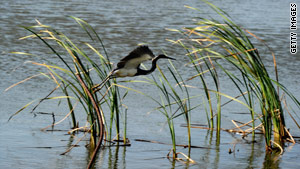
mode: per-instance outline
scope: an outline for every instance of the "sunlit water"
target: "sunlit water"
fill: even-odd
[[[0,98],[0,168],[85,168],[88,161],[89,151],[85,146],[88,142],[88,137],[79,143],[79,147],[74,148],[71,152],[64,156],[60,155],[79,139],[82,135],[71,136],[66,134],[70,126],[68,119],[56,128],[65,131],[43,132],[39,129],[52,124],[52,115],[36,115],[30,114],[30,108],[14,117],[10,122],[6,122],[10,116],[33,99],[45,97],[55,85],[42,76],[33,79],[6,92],[2,92],[9,86],[41,71],[46,71],[32,65],[28,61],[40,61],[37,57],[9,54],[13,51],[27,52],[46,57],[54,62],[55,58],[38,40],[18,40],[18,38],[31,34],[18,26],[30,26],[35,24],[35,18],[44,24],[53,26],[68,35],[72,40],[80,42],[86,40],[86,36],[82,30],[69,16],[74,16],[84,19],[90,23],[102,37],[109,55],[115,61],[124,56],[137,45],[141,43],[147,43],[156,54],[164,50],[171,56],[178,60],[174,63],[185,77],[191,76],[190,70],[181,63],[186,63],[184,50],[167,42],[166,39],[179,39],[179,35],[166,29],[192,26],[197,17],[216,16],[200,1],[192,0],[184,1],[148,0],[102,1],[84,1],[76,0],[65,2],[57,0],[53,1],[29,0],[0,1],[0,75],[1,79],[0,88],[1,93]],[[129,92],[124,103],[128,106],[128,137],[131,141],[131,147],[114,147],[102,149],[97,159],[96,168],[264,168],[269,166],[273,168],[299,168],[299,145],[287,145],[284,155],[271,157],[265,155],[263,137],[257,135],[255,144],[251,142],[251,137],[242,140],[241,136],[222,132],[220,144],[216,139],[215,133],[211,133],[205,130],[192,129],[192,144],[203,148],[195,148],[191,150],[191,157],[197,164],[186,164],[181,162],[171,161],[165,157],[172,146],[159,144],[139,142],[134,139],[153,140],[166,143],[171,143],[165,118],[161,113],[152,110],[158,105],[133,92]],[[296,55],[290,55],[289,50],[289,5],[289,1],[258,0],[241,2],[236,0],[213,2],[227,12],[240,25],[254,33],[266,42],[273,50],[277,58],[280,81],[299,99],[299,78],[300,52]],[[230,120],[234,119],[246,122],[251,118],[248,114],[243,115],[245,110],[238,105],[233,105],[223,109],[222,128],[234,128]],[[35,112],[55,113],[56,122],[62,118],[67,112],[66,108],[54,101],[43,102]],[[187,144],[186,129],[180,126],[183,122],[183,117],[176,122],[177,144]],[[154,87],[142,84],[124,84],[142,91],[155,97]],[[192,113],[192,123],[207,124],[204,110]],[[258,46],[268,68],[272,73],[272,57],[263,46]],[[298,130],[291,120],[287,117],[287,123],[293,134],[300,135]],[[227,79],[221,77],[223,90],[230,94],[230,82],[226,83]],[[198,12],[185,8],[184,5],[196,7],[203,11]],[[82,111],[82,117],[78,117],[83,127],[85,120],[85,115]],[[178,151],[188,154],[188,149],[178,148]],[[160,64],[162,68],[169,62],[161,61]],[[228,153],[229,149],[235,149],[233,154]]]

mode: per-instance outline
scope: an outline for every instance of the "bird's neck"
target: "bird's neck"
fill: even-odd
[[[153,72],[156,68],[156,64],[158,59],[160,58],[157,57],[153,59],[152,63],[152,67],[148,70],[144,70],[139,68],[140,67],[137,68],[138,70],[137,74],[140,75],[146,75]]]
[[[154,58],[152,62],[152,66],[150,70],[148,71],[152,72],[156,69],[157,65],[156,65],[159,58],[157,57],[155,58]]]

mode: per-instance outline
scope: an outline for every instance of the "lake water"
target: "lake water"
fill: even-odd
[[[52,124],[52,115],[38,115],[34,117],[30,113],[30,108],[14,117],[10,122],[6,122],[11,115],[32,100],[44,97],[56,86],[44,77],[38,77],[17,86],[6,92],[1,92],[11,85],[44,70],[27,62],[32,61],[42,61],[35,57],[11,54],[10,52],[26,52],[45,57],[54,61],[55,57],[51,55],[49,49],[41,44],[38,40],[18,40],[18,38],[31,34],[18,26],[32,26],[37,18],[41,23],[55,27],[66,34],[74,41],[85,41],[87,37],[77,24],[69,16],[74,16],[88,21],[102,37],[106,48],[113,61],[120,59],[139,44],[147,43],[156,54],[164,50],[169,55],[177,59],[174,63],[184,77],[190,77],[189,68],[183,66],[186,62],[183,49],[166,41],[166,39],[178,40],[181,36],[165,29],[193,26],[194,20],[198,17],[217,16],[202,1],[194,0],[181,1],[153,0],[125,0],[121,1],[75,0],[66,1],[18,0],[6,1],[0,1],[0,75],[1,79],[0,88],[1,93],[0,98],[0,168],[85,168],[88,162],[89,151],[85,146],[88,142],[88,136],[67,155],[60,155],[80,138],[82,134],[74,136],[67,135],[67,131],[70,127],[70,119],[55,128],[64,131],[43,132],[39,129]],[[216,139],[215,133],[198,129],[192,129],[192,145],[204,147],[191,149],[191,157],[197,164],[189,164],[168,160],[166,156],[172,145],[165,145],[135,141],[135,139],[143,139],[171,143],[166,120],[162,114],[152,110],[158,105],[133,92],[129,92],[124,103],[128,106],[128,127],[127,136],[131,142],[131,147],[112,147],[101,150],[96,163],[96,168],[259,168],[299,168],[299,139],[295,145],[287,144],[284,155],[278,156],[264,154],[264,138],[258,135],[255,139],[257,143],[252,143],[250,138],[242,139],[241,135],[222,132],[220,144]],[[280,81],[300,100],[300,76],[299,72],[300,60],[300,52],[292,56],[289,51],[289,16],[289,4],[296,1],[276,0],[247,0],[243,1],[233,0],[224,1],[217,0],[213,3],[228,13],[238,24],[252,32],[265,41],[274,50],[277,60]],[[222,110],[222,128],[233,128],[232,119],[248,122],[250,115],[243,115],[244,108],[234,105]],[[63,105],[59,105],[54,101],[41,103],[36,112],[56,113],[56,121],[62,118],[68,111]],[[187,144],[186,129],[179,126],[183,123],[178,120],[176,124],[177,144]],[[264,61],[270,71],[272,71],[272,56],[267,52],[265,47],[258,45]],[[122,83],[156,97],[155,89],[150,86]],[[205,111],[192,114],[192,123],[206,124]],[[293,135],[300,136],[299,130],[287,115],[287,123]],[[231,93],[230,84],[226,82],[226,78],[221,78],[224,92]],[[201,9],[200,13],[183,6],[187,5]],[[85,122],[85,112],[79,119],[82,127]],[[189,150],[182,148],[177,150],[186,154]],[[169,63],[162,60],[159,64],[163,67]],[[236,152],[229,154],[227,150],[235,148]],[[142,77],[135,77],[136,81]]]

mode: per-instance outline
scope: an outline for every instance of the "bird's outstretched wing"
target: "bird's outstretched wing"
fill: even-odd
[[[141,63],[145,61],[150,60],[155,57],[155,56],[151,50],[150,50],[148,46],[140,46],[138,47],[132,51],[125,57],[120,60],[117,64],[117,68],[119,68],[119,69],[124,67],[133,68],[137,68]]]

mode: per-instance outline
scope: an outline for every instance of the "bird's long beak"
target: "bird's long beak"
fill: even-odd
[[[169,57],[165,55],[161,54],[162,55],[159,55],[152,59],[153,62],[153,60],[162,59],[167,59],[176,60],[176,59]]]
[[[172,57],[165,56],[166,59],[177,60],[174,58],[170,58]]]

